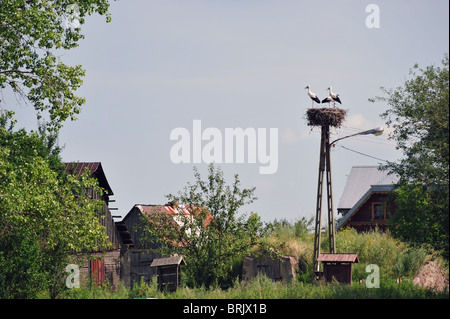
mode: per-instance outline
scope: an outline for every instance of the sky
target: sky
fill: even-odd
[[[224,146],[226,129],[249,128],[261,139],[265,128],[268,147],[271,127],[278,133],[271,156],[278,166],[273,174],[260,174],[260,167],[265,165],[258,156],[254,164],[246,157],[243,163],[232,162],[218,164],[229,184],[238,173],[243,188],[256,187],[256,201],[242,208],[242,212],[257,212],[265,222],[284,218],[291,221],[315,215],[320,138],[320,132],[306,125],[305,112],[312,104],[304,88],[308,84],[321,100],[328,96],[327,87],[340,94],[341,106],[348,111],[343,127],[332,130],[332,140],[379,126],[385,127],[385,134],[378,136],[358,136],[338,142],[331,154],[334,207],[336,211],[350,168],[357,165],[379,165],[383,160],[396,161],[402,156],[388,137],[389,130],[380,116],[388,107],[384,102],[370,103],[368,99],[383,94],[380,87],[394,88],[403,84],[413,66],[440,65],[445,53],[449,51],[449,3],[445,0],[416,1],[412,0],[383,1],[379,0],[362,1],[236,0],[124,0],[111,2],[110,12],[113,21],[107,24],[104,17],[96,15],[87,18],[81,30],[85,37],[77,48],[63,54],[60,58],[69,65],[81,64],[86,71],[83,86],[76,92],[87,100],[77,121],[65,123],[58,142],[64,147],[62,154],[63,161],[101,162],[116,201],[109,206],[119,208],[112,214],[125,216],[135,204],[166,204],[166,194],[175,194],[194,179],[193,166],[206,178],[208,162],[193,163],[194,143],[202,150],[209,141],[194,141],[194,123],[201,123],[200,133],[213,131]],[[190,163],[176,163],[171,156],[171,150],[179,140],[170,140],[171,133],[177,129],[190,133]],[[379,24],[372,28],[376,12],[366,9],[372,3],[379,8]],[[22,107],[16,110],[19,117],[33,112]],[[246,145],[246,149],[261,145]]]

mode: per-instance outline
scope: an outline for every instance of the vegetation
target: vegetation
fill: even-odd
[[[56,295],[63,285],[64,268],[69,262],[69,254],[88,252],[94,250],[100,245],[107,246],[107,238],[99,219],[103,203],[99,200],[94,200],[86,194],[86,189],[92,189],[94,193],[102,194],[96,179],[90,178],[90,173],[86,173],[79,179],[73,176],[64,174],[59,157],[59,152],[52,147],[50,139],[37,133],[27,133],[23,130],[14,131],[0,125],[0,223],[2,227],[0,231],[0,298],[30,298],[39,290],[46,288],[52,290],[52,297]]]
[[[250,203],[255,199],[253,195],[254,189],[241,189],[238,175],[235,175],[233,185],[226,185],[222,171],[211,163],[207,180],[203,181],[198,171],[194,167],[195,182],[186,186],[184,190],[177,195],[167,195],[172,202],[181,205],[189,211],[189,215],[180,214],[175,217],[165,213],[154,213],[150,216],[144,216],[143,221],[144,226],[142,230],[147,238],[146,242],[152,242],[160,247],[160,252],[164,255],[180,254],[184,256],[188,266],[185,275],[190,286],[230,285],[232,277],[236,274],[236,267],[240,267],[243,258],[249,255],[253,247],[266,244],[262,240],[263,230],[263,224],[257,214],[246,215],[238,211],[244,205]]]
[[[399,175],[400,179],[395,200],[397,208],[392,220],[391,230],[393,234],[405,240],[419,244],[430,244],[438,250],[443,250],[448,259],[449,245],[449,124],[449,57],[446,53],[441,67],[429,66],[422,70],[416,64],[410,73],[411,79],[405,81],[404,85],[390,90],[382,88],[386,96],[376,98],[385,102],[391,107],[382,116],[394,130],[390,138],[397,142],[397,146],[403,153],[403,157],[397,162],[390,162],[383,168]]]
[[[82,85],[82,78],[85,72],[80,65],[74,66],[65,65],[57,56],[68,50],[77,47],[79,40],[84,37],[81,33],[81,26],[85,21],[85,17],[94,13],[106,15],[106,20],[111,20],[108,12],[109,4],[107,0],[84,1],[75,0],[63,1],[52,0],[48,1],[6,0],[1,2],[0,13],[0,86],[1,99],[6,91],[16,95],[17,100],[30,104],[35,109],[37,119],[46,121],[45,130],[57,131],[61,128],[64,121],[68,119],[75,119],[85,101],[84,99],[75,95],[75,91]],[[0,99],[0,108],[1,114],[11,108]]]
[[[226,290],[216,286],[193,288],[186,287],[179,288],[175,293],[165,293],[158,290],[155,280],[148,286],[144,281],[130,289],[122,287],[116,290],[111,288],[108,284],[98,287],[73,289],[64,293],[59,297],[69,299],[119,299],[142,298],[175,299],[343,299],[364,299],[373,298],[378,299],[382,298],[389,299],[434,298],[448,298],[448,293],[437,293],[414,285],[409,281],[404,281],[400,283],[390,282],[382,282],[380,288],[367,288],[365,284],[356,283],[351,286],[334,283],[319,285],[314,285],[296,281],[285,286],[279,282],[275,282],[264,276],[258,276],[248,282],[241,282],[236,280],[232,287]]]
[[[64,298],[154,298],[165,299],[169,298],[188,299],[234,299],[294,299],[367,298],[448,298],[448,292],[434,292],[415,285],[411,282],[421,266],[432,259],[438,260],[448,270],[448,266],[444,259],[440,258],[433,250],[411,246],[393,237],[388,233],[383,233],[376,230],[360,234],[350,229],[338,233],[336,239],[339,252],[347,252],[358,253],[360,264],[354,264],[353,286],[334,283],[313,283],[311,279],[313,239],[313,234],[306,232],[295,233],[295,229],[300,229],[299,225],[307,224],[306,218],[292,223],[285,220],[272,222],[268,227],[272,229],[271,234],[266,239],[277,245],[286,253],[297,253],[301,264],[306,266],[299,269],[297,279],[288,284],[273,281],[264,276],[259,276],[247,282],[240,281],[238,277],[233,278],[232,284],[227,290],[217,285],[190,287],[186,281],[182,283],[182,287],[173,293],[166,293],[158,290],[155,277],[149,285],[142,281],[131,289],[120,287],[113,289],[107,284],[100,287],[94,286],[68,290],[59,297]],[[380,288],[367,288],[364,280],[367,278],[366,265],[376,263],[380,269]],[[397,282],[398,278],[402,278],[401,282]]]
[[[221,171],[211,166],[205,182],[195,170],[196,181],[177,195],[168,195],[169,199],[187,208],[195,218],[183,215],[175,222],[166,215],[149,220],[146,232],[160,246],[163,254],[183,253],[188,265],[184,269],[184,284],[174,294],[159,292],[154,281],[149,285],[142,282],[131,289],[103,285],[69,289],[64,286],[64,267],[70,262],[69,255],[86,253],[108,244],[103,227],[99,222],[102,203],[89,197],[86,190],[101,194],[97,181],[90,178],[87,172],[78,179],[64,173],[57,141],[57,135],[66,120],[75,120],[85,99],[74,94],[81,85],[84,72],[81,66],[67,66],[58,56],[75,47],[82,38],[81,29],[86,17],[97,12],[110,21],[108,0],[75,1],[56,1],[0,0],[0,298],[132,298],[145,297],[168,298],[413,298],[448,297],[448,292],[436,293],[414,286],[411,280],[423,264],[431,259],[438,259],[444,266],[448,262],[437,258],[437,253],[443,249],[448,259],[448,169],[449,165],[448,94],[448,55],[444,59],[442,68],[429,67],[424,70],[412,71],[413,78],[395,90],[384,90],[388,97],[380,98],[392,107],[383,115],[394,129],[392,137],[405,155],[399,163],[390,163],[385,167],[401,176],[396,199],[398,209],[393,219],[395,226],[391,231],[396,237],[376,231],[360,234],[348,229],[336,235],[338,252],[358,253],[361,263],[354,266],[354,285],[326,284],[313,284],[311,280],[313,238],[309,231],[310,221],[303,219],[292,224],[284,220],[264,225],[257,214],[240,214],[240,208],[254,200],[254,188],[242,189],[237,174],[232,185],[226,185]],[[293,255],[301,261],[297,279],[286,286],[260,276],[246,283],[239,281],[240,264],[244,256],[267,253]],[[15,129],[14,113],[5,96],[33,106],[39,125],[38,132]],[[363,284],[368,264],[379,265],[381,278],[380,288],[370,289]],[[74,17],[72,26],[64,23]],[[395,283],[399,276],[403,278],[400,284]]]
[[[107,12],[109,5],[107,0],[83,1],[45,1],[7,0],[0,2],[0,219],[0,298],[31,298],[44,289],[54,299],[63,288],[64,268],[69,262],[69,255],[91,251],[101,245],[106,248],[106,236],[99,220],[102,203],[89,197],[86,190],[91,188],[93,193],[102,194],[97,182],[86,173],[79,179],[65,175],[60,156],[61,149],[57,146],[57,135],[66,119],[74,119],[85,99],[75,95],[75,91],[81,86],[84,70],[79,66],[67,66],[56,56],[75,47],[83,36],[80,31],[85,17],[94,13],[109,16]],[[36,113],[39,128],[37,132],[15,129],[16,122],[12,108],[19,103],[31,105]],[[77,24],[66,25],[65,21],[76,14]],[[12,103],[5,98],[14,97]]]

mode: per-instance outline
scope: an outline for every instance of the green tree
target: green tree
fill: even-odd
[[[63,284],[61,279],[70,254],[90,252],[100,246],[107,247],[105,232],[99,221],[102,202],[91,199],[85,190],[90,189],[97,194],[102,192],[95,179],[90,178],[87,171],[80,179],[64,174],[57,142],[58,133],[66,119],[74,120],[85,100],[74,93],[81,85],[84,71],[80,65],[73,66],[65,65],[60,58],[66,51],[76,47],[82,38],[81,29],[86,17],[95,13],[106,16],[106,21],[110,21],[108,0],[83,1],[79,0],[0,0],[0,226],[0,298],[32,298],[38,290],[47,289],[54,298]],[[39,132],[28,132],[24,129],[14,130],[13,107],[6,98],[15,95],[14,104],[18,102],[33,106],[39,125]]]
[[[174,203],[179,204],[190,212],[188,216],[181,213],[177,216],[173,216],[166,213],[155,213],[143,217],[144,223],[143,228],[146,239],[161,246],[160,251],[166,255],[179,254],[184,256],[187,264],[185,273],[188,283],[194,286],[204,285],[207,287],[214,284],[229,285],[234,278],[236,264],[240,267],[243,257],[251,253],[251,248],[257,245],[263,245],[263,224],[257,214],[243,214],[238,211],[243,205],[251,203],[257,198],[253,195],[255,188],[241,189],[238,175],[234,175],[234,181],[232,185],[226,185],[222,171],[211,164],[209,168],[209,174],[206,181],[202,180],[198,171],[194,167],[195,183],[188,183],[184,190],[175,195],[166,195]]]
[[[68,255],[93,251],[100,246],[108,246],[104,228],[98,221],[102,214],[103,201],[91,199],[85,190],[92,189],[94,193],[103,194],[97,181],[89,176],[89,172],[85,172],[80,179],[51,168],[49,158],[57,155],[48,150],[46,138],[34,132],[28,133],[23,129],[16,131],[0,126],[0,225],[2,225],[0,233],[0,297],[32,297],[36,289],[55,287],[56,282],[60,284],[61,273],[68,262]]]
[[[85,100],[75,95],[75,91],[81,86],[84,71],[80,65],[70,66],[63,63],[59,57],[64,51],[78,46],[78,41],[84,37],[81,33],[81,26],[85,21],[85,17],[96,12],[106,16],[107,21],[111,20],[108,12],[109,4],[107,0],[84,1],[76,0],[70,0],[66,1],[56,0],[43,1],[39,0],[1,0],[0,5],[0,94],[4,90],[9,90],[19,95],[18,100],[22,100],[32,105],[36,112],[38,120],[45,120],[47,129],[53,131],[59,130],[66,119],[75,119]],[[0,98],[0,111],[8,109]]]
[[[391,108],[381,115],[394,130],[390,138],[397,142],[397,148],[403,152],[403,157],[397,162],[390,162],[382,167],[400,176],[396,198],[397,208],[392,220],[392,232],[412,242],[428,243],[439,249],[445,249],[448,257],[449,225],[449,117],[449,58],[447,53],[442,62],[442,67],[429,66],[424,69],[419,68],[416,64],[410,72],[411,79],[407,80],[403,85],[394,89],[382,89],[387,96],[376,98],[386,102]]]

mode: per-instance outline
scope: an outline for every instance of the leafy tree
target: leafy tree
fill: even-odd
[[[48,150],[45,137],[34,132],[27,133],[22,129],[15,132],[0,125],[0,226],[0,274],[0,297],[28,297],[33,296],[34,289],[55,287],[55,279],[60,278],[70,254],[91,252],[101,245],[108,246],[103,226],[99,222],[102,212],[103,201],[94,200],[87,195],[86,190],[91,188],[95,193],[103,194],[97,181],[89,176],[89,172],[84,173],[80,179],[51,168],[49,158],[57,155]]]
[[[189,215],[180,214],[173,216],[159,210],[144,217],[143,232],[146,239],[161,247],[161,252],[165,255],[179,254],[184,256],[187,264],[186,269],[187,280],[189,284],[196,286],[204,285],[207,287],[213,284],[229,285],[234,278],[236,264],[240,267],[243,257],[251,253],[251,248],[257,245],[264,245],[262,238],[263,226],[259,216],[253,213],[249,215],[239,213],[239,209],[244,205],[252,202],[257,198],[253,195],[255,188],[241,189],[238,175],[234,175],[234,183],[226,186],[222,171],[211,164],[209,168],[209,174],[206,181],[202,180],[198,171],[194,167],[195,183],[188,183],[184,190],[175,195],[166,195],[173,205],[179,205],[189,211]]]
[[[394,130],[390,138],[397,142],[397,148],[403,152],[403,157],[397,162],[389,162],[383,168],[400,176],[399,186],[396,196],[396,203],[398,207],[392,220],[392,232],[412,242],[428,243],[439,249],[445,249],[448,257],[449,211],[449,74],[449,58],[447,53],[442,62],[442,67],[429,66],[423,70],[416,65],[410,72],[411,79],[405,81],[404,85],[390,90],[381,88],[387,96],[376,98],[388,103],[391,108],[381,115]]]
[[[87,171],[79,180],[72,176],[65,175],[60,156],[61,149],[57,146],[57,135],[66,119],[74,120],[85,100],[74,93],[81,85],[84,71],[80,65],[72,66],[64,64],[59,57],[76,46],[83,37],[80,30],[87,16],[96,13],[106,16],[106,21],[110,21],[108,0],[83,1],[79,0],[0,0],[0,249],[0,298],[14,297],[19,298],[33,297],[38,290],[47,289],[54,298],[62,285],[63,271],[68,262],[69,254],[89,252],[100,246],[107,247],[103,226],[99,222],[102,202],[91,199],[85,190],[90,189],[97,194],[102,192],[95,179],[90,178]],[[21,103],[31,104],[36,113],[39,126],[38,132],[28,132],[24,129],[14,130],[14,112],[5,97],[12,95]]]
[[[82,1],[78,0],[70,0],[66,1],[56,0],[43,1],[39,0],[1,0],[0,5],[0,93],[4,90],[8,89],[19,95],[19,99],[31,104],[36,111],[39,120],[48,115],[46,126],[48,130],[55,131],[59,130],[66,119],[75,119],[85,100],[75,95],[75,91],[81,86],[84,71],[80,65],[72,66],[64,64],[58,56],[64,50],[68,50],[78,46],[78,41],[84,37],[81,33],[81,26],[85,21],[85,17],[95,12],[106,16],[107,21],[111,21],[108,12],[109,4],[107,0]],[[4,101],[0,100],[0,110],[7,108],[2,105]]]
[[[38,292],[45,289],[46,276],[41,267],[41,260],[42,254],[35,234],[25,227],[12,229],[7,223],[0,232],[0,298],[26,298],[34,295]],[[2,222],[6,221],[2,217]]]

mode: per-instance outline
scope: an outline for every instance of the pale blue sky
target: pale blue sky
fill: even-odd
[[[165,194],[176,192],[193,179],[192,164],[173,164],[168,155],[174,142],[169,139],[170,132],[179,126],[192,131],[193,119],[201,120],[203,128],[214,127],[222,131],[226,128],[278,128],[279,139],[278,170],[274,175],[259,175],[258,164],[221,164],[228,182],[238,172],[243,187],[256,186],[257,201],[244,210],[258,212],[265,221],[283,218],[290,220],[313,216],[315,209],[320,134],[306,125],[305,112],[312,105],[304,89],[307,84],[322,99],[327,96],[326,88],[331,85],[340,95],[344,108],[348,110],[347,122],[341,129],[332,131],[336,138],[385,124],[379,115],[388,107],[382,103],[369,103],[368,98],[381,94],[380,87],[394,87],[402,84],[415,62],[424,67],[433,64],[439,65],[449,46],[449,6],[447,0],[349,1],[223,0],[165,0],[123,1],[111,3],[112,22],[108,24],[99,16],[89,17],[82,30],[86,37],[78,48],[61,57],[68,64],[81,64],[87,70],[84,84],[78,93],[88,99],[78,121],[67,123],[61,132],[60,143],[65,146],[62,156],[65,161],[101,161],[110,184],[114,192],[119,215],[124,215],[137,203],[162,204],[166,202]],[[388,160],[400,158],[394,144],[384,135],[348,139],[338,144],[332,154],[334,202],[337,207],[348,174],[352,165],[377,165],[380,161],[348,151],[341,146]],[[372,3],[380,7],[380,29],[368,29],[364,23],[368,14],[364,9]],[[206,173],[207,164],[198,164],[200,172]]]

